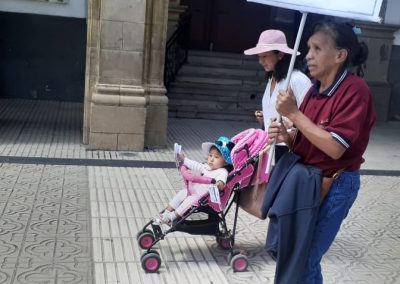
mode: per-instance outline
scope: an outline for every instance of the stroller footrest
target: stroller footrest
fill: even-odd
[[[164,235],[163,237],[163,232],[160,226],[159,225],[151,224],[154,234],[154,235],[156,239],[161,239],[159,238],[163,239]]]
[[[185,221],[181,223],[176,225],[176,231],[179,231],[188,233],[194,235],[217,235],[217,234],[219,230],[219,220],[185,220]]]

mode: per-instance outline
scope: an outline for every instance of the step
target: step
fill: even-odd
[[[169,90],[177,88],[185,88],[193,90],[197,89],[200,90],[204,90],[205,92],[209,92],[214,90],[221,91],[227,90],[228,91],[257,91],[264,92],[266,84],[266,81],[254,82],[256,81],[243,81],[243,84],[241,86],[220,84],[215,84],[214,82],[210,83],[187,82],[178,82],[174,81],[169,86]]]
[[[224,85],[237,86],[241,86],[242,84],[242,80],[238,79],[229,79],[210,77],[202,77],[186,75],[179,75],[175,77],[175,82],[185,82],[190,83],[207,84]]]
[[[259,80],[253,81],[255,80],[247,80],[229,79],[210,77],[203,77],[184,75],[179,75],[174,79],[176,80],[172,83],[174,87],[175,86],[181,84],[186,86],[197,87],[203,89],[211,89],[209,90],[216,89],[220,90],[222,89],[233,90],[237,89],[250,90],[259,90],[263,89],[262,87],[263,85],[265,89],[266,81]]]
[[[169,113],[169,117],[178,118],[184,118],[207,119],[215,120],[234,121],[239,121],[254,122],[254,118],[253,114],[249,113],[236,113],[238,112],[232,113],[218,113],[203,111],[205,112],[197,112],[182,110],[170,110]]]
[[[224,92],[223,94],[220,92],[209,92],[207,93],[195,92],[196,90],[182,90],[177,91],[171,91],[166,94],[169,99],[180,100],[184,100],[189,98],[194,100],[214,102],[217,101],[236,101],[240,102],[247,101],[255,101],[261,105],[261,102],[263,94],[259,92]]]
[[[178,76],[182,74],[186,75],[204,77],[208,77],[212,76],[213,77],[217,76],[221,78],[235,79],[239,79],[244,80],[242,79],[257,81],[266,79],[265,71],[261,67],[257,70],[253,69],[231,68],[224,67],[210,66],[205,66],[193,65],[187,64],[189,65],[184,65],[178,73]]]
[[[266,83],[265,72],[259,64],[257,57],[248,57],[241,54],[237,54],[216,52],[194,51],[190,50],[188,60],[175,77],[175,81],[170,84],[167,91],[169,116],[174,117],[197,118],[240,121],[254,121],[254,110],[260,109],[262,96],[263,95]]]
[[[263,95],[265,87],[263,85],[255,86],[240,87],[234,86],[217,86],[206,84],[202,85],[190,84],[183,84],[175,83],[168,86],[167,96],[170,98],[181,98],[182,96],[199,97],[203,96],[210,100],[213,99],[218,98],[222,100],[228,99],[232,99],[243,98],[254,99],[259,98],[260,102]]]
[[[169,109],[174,110],[183,110],[197,112],[203,112],[205,111],[210,112],[233,113],[238,113],[243,112],[248,113],[254,115],[254,110],[258,108],[259,104],[252,101],[236,102],[231,101],[229,102],[215,102],[195,100],[194,99],[178,100],[171,99],[168,103]]]
[[[254,56],[247,56],[239,54],[231,53],[214,52],[198,51],[189,51],[188,58],[188,63],[191,65],[201,65],[227,67],[234,67],[238,68],[260,70],[260,65],[258,62],[258,57]]]

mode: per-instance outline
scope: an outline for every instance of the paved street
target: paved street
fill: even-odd
[[[163,262],[158,274],[145,274],[141,268],[140,257],[142,252],[136,241],[136,232],[166,204],[168,200],[181,186],[181,179],[172,161],[172,146],[175,141],[182,144],[187,155],[201,161],[200,143],[222,135],[231,136],[244,129],[256,126],[250,123],[181,119],[169,119],[168,149],[147,149],[143,152],[111,151],[98,151],[86,149],[81,143],[82,105],[76,103],[46,102],[0,99],[0,238],[0,283],[93,283],[97,284],[182,283],[273,283],[275,263],[263,250],[268,221],[258,219],[240,210],[236,245],[247,252],[250,262],[248,272],[234,273],[226,261],[226,252],[218,248],[214,237],[172,233],[157,246]],[[358,198],[333,245],[323,261],[324,283],[400,283],[400,202],[400,153],[398,149],[400,138],[400,121],[376,124],[362,170],[362,187]]]

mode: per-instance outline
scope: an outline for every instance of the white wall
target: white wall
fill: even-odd
[[[79,18],[86,18],[87,12],[87,0],[70,0],[65,3],[54,3],[41,1],[31,0],[0,0],[0,11],[35,14],[59,16]]]
[[[399,14],[400,8],[400,1],[398,0],[387,0],[387,7],[385,17],[385,24],[400,25],[400,12]],[[400,30],[398,30],[395,34],[395,38],[393,44],[394,45],[400,45]]]

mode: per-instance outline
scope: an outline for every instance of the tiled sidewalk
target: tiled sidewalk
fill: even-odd
[[[139,257],[142,251],[138,248],[134,236],[139,229],[166,204],[173,191],[179,189],[179,177],[176,170],[150,169],[94,168],[89,170],[92,176],[97,174],[95,190],[91,184],[91,204],[94,240],[93,251],[104,251],[103,255],[97,253],[94,258],[96,279],[103,283],[115,283],[107,279],[108,275],[120,274],[132,283],[169,283],[170,276],[177,283],[243,283],[273,283],[275,263],[263,249],[265,242],[268,220],[260,220],[240,210],[236,247],[246,250],[250,263],[248,271],[243,273],[234,273],[226,261],[227,252],[218,248],[214,237],[206,236],[201,237],[176,233],[169,235],[165,241],[161,241],[158,247],[163,261],[159,274],[149,275],[141,271]],[[400,198],[400,180],[396,177],[385,177],[363,176],[360,195],[343,226],[335,242],[323,261],[325,283],[331,284],[344,283],[400,283],[399,264],[400,246],[400,204],[391,202]]]
[[[141,251],[136,242],[136,232],[155,214],[164,206],[173,193],[181,188],[181,180],[175,168],[120,167],[120,161],[148,161],[172,163],[172,146],[175,141],[182,144],[188,156],[200,160],[200,143],[204,140],[211,140],[220,135],[232,136],[241,130],[255,125],[245,123],[182,119],[169,119],[168,142],[169,148],[142,152],[89,151],[80,143],[82,119],[81,104],[16,100],[0,100],[0,158],[4,161],[0,165],[0,283],[94,283],[98,284],[161,283],[273,283],[275,264],[263,249],[268,221],[255,218],[242,211],[239,215],[237,246],[246,250],[250,261],[249,270],[244,273],[233,273],[226,261],[226,251],[219,250],[213,237],[205,236],[196,236],[180,233],[171,234],[157,246],[163,261],[159,274],[145,274],[141,268],[140,259]],[[395,176],[379,175],[362,175],[362,187],[358,198],[333,245],[323,261],[325,283],[400,283],[400,206],[397,201],[400,197],[400,153],[397,149],[400,138],[400,122],[377,124],[366,154],[364,169],[379,170],[392,170]],[[56,165],[52,163],[62,158],[79,161],[79,166]],[[84,165],[89,160],[113,161],[109,167]],[[27,159],[22,163],[4,163],[6,157]],[[40,164],[29,164],[33,158],[43,158]]]
[[[0,164],[0,283],[91,283],[91,251],[89,199],[87,171],[86,167],[77,167],[37,165]]]

